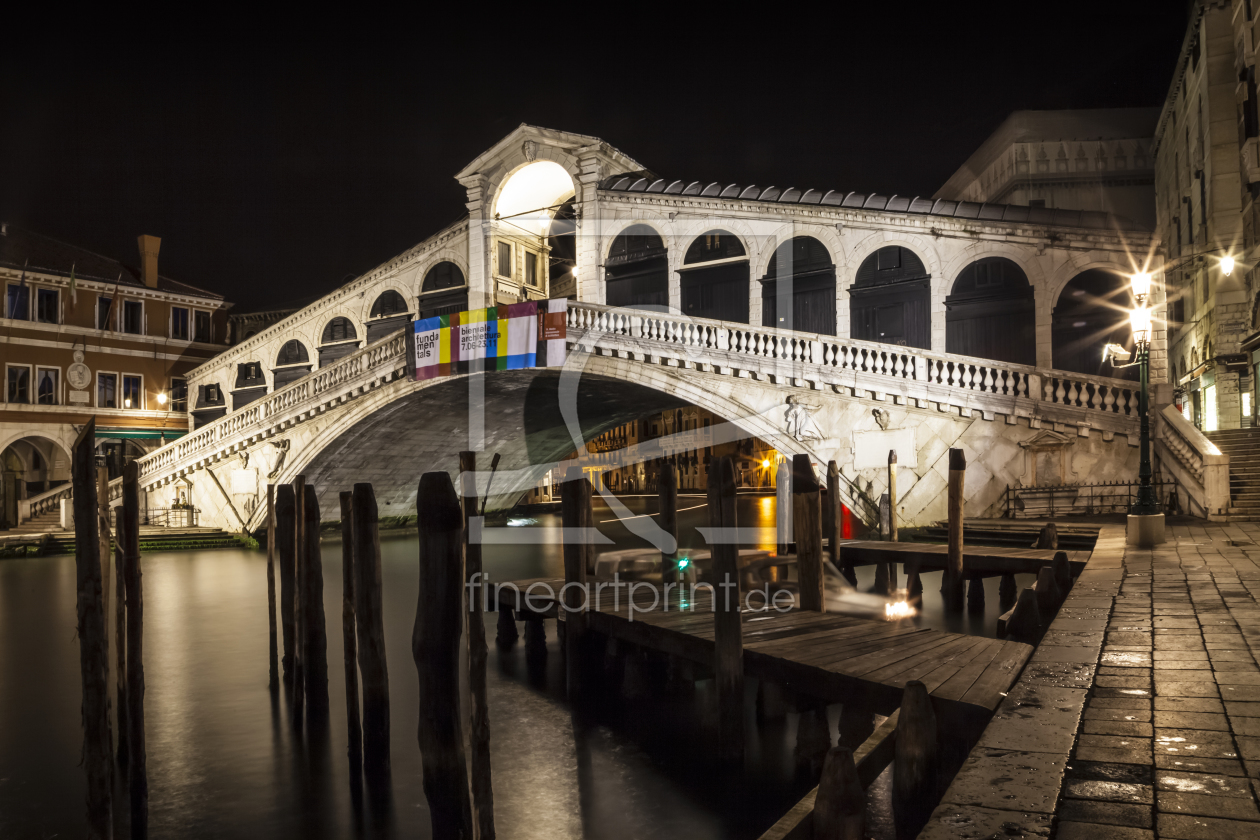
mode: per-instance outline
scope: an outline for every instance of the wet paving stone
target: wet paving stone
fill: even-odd
[[[991,840],[998,837],[1004,840],[1023,840],[1027,838],[1046,838],[1050,837],[1051,815],[1026,811],[1011,811],[944,803],[936,808],[924,829],[919,834],[916,840]]]
[[[1192,772],[1246,777],[1247,773],[1242,763],[1235,759],[1222,759],[1164,753],[1156,752],[1155,757],[1155,767],[1160,770],[1170,770],[1180,772]]]
[[[1064,783],[1063,794],[1066,798],[1121,802],[1150,805],[1154,800],[1154,791],[1151,786],[1119,782],[1075,779],[1069,779]]]
[[[1153,727],[1151,723],[1144,722],[1086,719],[1082,731],[1087,734],[1110,735],[1141,737],[1151,737],[1153,733]]]
[[[1157,696],[1154,700],[1154,708],[1158,711],[1192,712],[1205,713],[1221,713],[1225,710],[1220,700],[1215,698],[1196,698]]]
[[[1101,825],[1088,823],[1059,821],[1056,836],[1057,840],[1152,840],[1155,836],[1151,830],[1134,828],[1125,826]]]
[[[1215,795],[1160,790],[1158,794],[1157,805],[1159,812],[1182,814],[1250,821],[1260,821],[1260,812],[1251,798],[1213,796]]]
[[[1052,813],[1058,800],[1065,763],[1064,757],[1052,754],[978,748],[972,752],[951,785],[944,801],[960,805],[973,805],[997,809],[1020,808],[1039,812]]]
[[[1230,716],[1230,727],[1235,734],[1241,736],[1260,738],[1260,718],[1250,717],[1240,717]]]
[[[1229,731],[1229,722],[1225,715],[1201,713],[1161,711],[1157,710],[1154,714],[1154,722],[1156,726],[1163,728],[1179,728],[1203,730]]]
[[[1150,723],[1152,719],[1152,712],[1148,709],[1116,708],[1097,707],[1092,700],[1086,707],[1083,717],[1088,721],[1092,720],[1099,721],[1123,721],[1141,723]]]
[[[1089,704],[1091,708],[1132,709],[1151,709],[1151,699],[1148,692],[1146,696],[1123,695],[1119,696],[1104,696],[1097,693],[1090,699]]]
[[[1160,695],[1180,697],[1216,697],[1220,696],[1217,686],[1210,682],[1189,682],[1181,680],[1161,680],[1157,677],[1155,683],[1155,695]]]
[[[1170,791],[1208,795],[1219,797],[1228,797],[1250,799],[1252,795],[1250,781],[1244,778],[1218,774],[1194,773],[1158,770],[1155,777],[1156,788],[1162,791]]]
[[[1159,817],[1158,836],[1170,840],[1260,840],[1260,823],[1247,822],[1189,815],[1161,813]]]
[[[1187,729],[1155,728],[1154,748],[1157,753],[1185,755],[1189,754],[1197,757],[1212,758],[1237,758],[1239,754],[1234,745],[1234,737],[1228,732]]]
[[[1060,804],[1058,814],[1060,820],[1091,823],[1118,825],[1140,828],[1151,828],[1153,824],[1153,815],[1151,806],[1126,803],[1093,801],[1076,799],[1063,799]]]

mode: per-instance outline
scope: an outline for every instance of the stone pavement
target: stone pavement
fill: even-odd
[[[1169,525],[1167,543],[1152,551],[1125,546],[1122,527],[1105,527],[1094,553],[1035,654],[919,838],[1055,837],[1061,840],[1138,840],[1142,838],[1260,840],[1260,666],[1260,523]]]

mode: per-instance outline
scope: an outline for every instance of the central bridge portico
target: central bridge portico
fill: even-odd
[[[1159,273],[1151,236],[1115,218],[1094,214],[816,191],[692,184],[661,179],[596,138],[522,126],[458,174],[468,193],[468,217],[199,367],[188,376],[194,433],[141,459],[142,481],[156,506],[183,487],[208,523],[234,529],[260,527],[266,485],[302,473],[320,488],[325,516],[337,517],[336,492],[365,479],[376,484],[382,515],[413,514],[416,480],[427,469],[455,470],[457,451],[471,448],[504,456],[490,504],[507,507],[584,441],[636,417],[684,404],[699,406],[786,454],[808,453],[821,465],[834,458],[841,466],[847,504],[868,521],[885,483],[887,449],[899,449],[902,521],[920,524],[943,517],[947,449],[960,446],[968,453],[968,514],[995,515],[1007,486],[1129,480],[1137,467],[1136,383],[1098,375],[1088,343],[1113,338],[1128,300],[1097,301],[1105,326],[1077,314],[1113,279],[1143,267]],[[570,359],[564,370],[509,371],[415,382],[407,376],[407,330],[412,319],[496,304],[567,296]],[[1169,421],[1158,424],[1162,464],[1205,509],[1210,459],[1194,433]],[[1153,338],[1153,382],[1166,380],[1162,318]],[[1094,365],[1088,372],[1055,369],[1058,358]],[[1159,282],[1154,296],[1157,320],[1165,306]]]

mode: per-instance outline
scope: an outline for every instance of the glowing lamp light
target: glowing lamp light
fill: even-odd
[[[762,468],[767,468],[771,465],[769,459],[764,459],[761,463]]]
[[[686,570],[689,566],[691,561],[687,557],[683,557],[678,559],[677,568],[679,572]]]
[[[1148,341],[1150,337],[1152,322],[1151,310],[1143,305],[1134,309],[1130,315],[1131,327],[1133,334],[1134,340],[1139,343],[1143,343]]]
[[[1226,256],[1221,259],[1219,264],[1222,272],[1225,276],[1231,275],[1235,265],[1235,259],[1231,256]]]
[[[1120,363],[1127,362],[1131,357],[1131,353],[1122,346],[1114,343],[1109,343],[1104,347],[1103,354],[1103,361],[1105,362],[1110,359]]]
[[[913,607],[906,601],[890,602],[885,605],[885,617],[889,620],[893,620],[911,617],[914,613]]]
[[[124,399],[124,407],[127,408],[131,408],[132,402],[132,401],[129,397]]]
[[[1152,274],[1145,272],[1140,272],[1131,275],[1131,289],[1134,296],[1141,300],[1146,298],[1150,293],[1152,282]]]
[[[157,400],[159,404],[164,406],[167,402],[167,396],[165,392],[159,392],[157,395]]]

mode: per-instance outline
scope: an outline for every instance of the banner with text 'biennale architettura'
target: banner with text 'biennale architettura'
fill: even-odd
[[[414,321],[414,355],[416,380],[424,380],[448,375],[487,371],[563,366],[566,355],[566,298],[518,303],[433,317]]]

